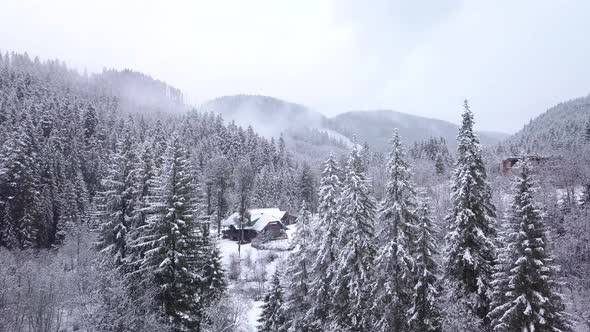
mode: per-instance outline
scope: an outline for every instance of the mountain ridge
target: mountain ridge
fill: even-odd
[[[544,112],[532,119],[520,130],[503,141],[502,144],[510,146],[512,150],[521,150],[518,152],[535,153],[543,153],[553,149],[570,148],[583,143],[583,134],[585,127],[590,120],[590,95],[588,95],[559,103],[549,108]]]
[[[283,100],[274,97],[258,95],[242,95],[223,96],[213,99],[202,104],[202,109],[222,114],[226,120],[233,121],[244,126],[251,125],[260,133],[277,135],[300,128],[314,128],[328,133],[341,139],[345,138],[350,140],[355,136],[358,143],[367,142],[369,146],[377,151],[384,152],[388,151],[389,141],[395,127],[399,130],[405,141],[409,143],[427,139],[431,137],[444,137],[450,147],[455,147],[455,139],[459,126],[448,121],[409,114],[400,111],[383,109],[375,110],[358,110],[348,111],[329,117],[304,105]],[[508,134],[489,132],[479,132],[483,145],[493,145],[506,138]],[[274,130],[263,128],[262,123],[266,126],[270,125]]]

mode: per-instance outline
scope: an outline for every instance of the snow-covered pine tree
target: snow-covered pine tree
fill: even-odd
[[[419,221],[418,232],[416,240],[417,253],[415,261],[415,269],[416,281],[413,290],[413,305],[408,312],[410,331],[431,332],[438,332],[442,331],[441,318],[441,314],[438,303],[439,288],[438,281],[438,264],[435,259],[437,252],[437,246],[434,237],[434,233],[433,222],[430,216],[430,208],[426,202],[423,202],[419,210]]]
[[[318,216],[317,221],[312,224],[313,248],[311,248],[315,258],[311,265],[309,275],[310,282],[309,289],[309,295],[310,307],[306,316],[306,320],[310,331],[322,331],[326,330],[331,310],[331,298],[332,292],[330,285],[333,276],[335,260],[338,252],[335,241],[338,234],[340,224],[339,213],[339,202],[342,186],[339,176],[341,172],[336,161],[334,154],[330,154],[329,158],[325,161],[320,182]]]
[[[226,289],[225,273],[222,264],[220,251],[218,247],[216,236],[210,237],[204,233],[204,237],[209,239],[207,245],[208,245],[203,272],[202,287],[202,292],[204,300],[206,306],[220,299]]]
[[[330,285],[333,292],[332,301],[333,308],[331,330],[344,331],[367,331],[372,329],[371,314],[370,284],[373,277],[373,263],[376,252],[374,235],[375,221],[375,203],[370,191],[357,146],[355,145],[350,154],[346,169],[346,175],[343,185],[339,215],[342,221],[337,240],[340,248],[334,269],[334,275]]]
[[[555,268],[551,265],[552,259],[547,243],[547,236],[542,215],[535,198],[535,182],[532,176],[530,163],[526,162],[521,166],[521,174],[517,177],[514,187],[514,196],[509,219],[510,233],[508,237],[510,250],[506,254],[505,270],[503,275],[497,275],[504,280],[495,284],[497,293],[505,294],[502,303],[493,308],[489,315],[492,320],[493,329],[498,332],[519,331],[536,332],[573,331],[565,313],[565,307],[562,302],[561,296],[558,292],[558,282]]]
[[[298,195],[300,201],[305,201],[308,209],[311,213],[316,213],[316,205],[317,201],[314,175],[309,164],[304,162],[301,168],[300,173],[298,177]]]
[[[281,331],[298,332],[308,331],[305,316],[309,308],[308,289],[309,280],[308,271],[310,263],[310,254],[307,247],[311,244],[311,227],[312,217],[305,201],[303,201],[300,208],[293,241],[294,248],[289,256],[287,264],[287,269],[285,274],[286,278],[285,305],[285,324],[281,327]]]
[[[442,154],[437,154],[435,162],[435,171],[437,175],[443,175],[445,172],[445,166]]]
[[[244,238],[242,225],[248,222],[249,218],[248,213],[251,203],[252,192],[255,184],[255,175],[254,170],[249,160],[243,158],[234,169],[234,179],[236,196],[236,208],[239,212],[240,228],[240,235],[238,253],[240,254],[241,243],[243,242]]]
[[[260,332],[273,332],[280,331],[285,321],[283,297],[283,289],[280,283],[280,273],[277,268],[273,276],[271,287],[267,294],[265,295],[261,315],[258,320],[259,324],[257,331]]]
[[[496,235],[495,226],[495,207],[491,200],[492,192],[487,178],[485,166],[482,159],[479,141],[473,130],[473,114],[465,100],[462,124],[458,134],[458,157],[452,179],[451,191],[453,205],[451,213],[447,219],[449,223],[449,231],[446,237],[447,247],[445,272],[452,284],[455,297],[461,300],[470,302],[470,307],[479,318],[485,319],[489,309],[490,282],[496,257],[496,251],[494,240]]]
[[[2,146],[0,153],[0,163],[4,169],[2,184],[0,188],[0,202],[2,202],[0,214],[0,247],[15,248],[28,248],[37,246],[37,234],[40,228],[39,221],[42,206],[38,197],[40,177],[38,159],[39,147],[35,128],[28,114],[24,113],[21,120],[16,124],[17,129]]]
[[[142,235],[134,246],[147,248],[141,267],[141,272],[148,277],[153,276],[158,289],[156,300],[163,313],[165,320],[176,331],[198,330],[201,324],[200,285],[201,270],[203,266],[202,253],[204,249],[198,247],[202,234],[201,229],[195,219],[195,195],[192,176],[193,174],[189,156],[178,136],[174,135],[169,142],[163,161],[162,173],[153,181],[152,196],[148,197],[149,204],[146,225],[142,226]]]
[[[96,245],[99,250],[112,256],[115,267],[123,264],[127,256],[128,235],[132,221],[135,217],[137,193],[136,188],[136,157],[134,152],[133,139],[127,131],[117,143],[115,152],[111,156],[111,160],[107,177],[103,179],[101,185],[105,189],[98,194],[97,214],[100,224],[100,233]]]
[[[587,121],[584,133],[584,137],[586,142],[590,142],[590,120]]]
[[[419,219],[416,210],[416,193],[409,168],[399,135],[395,132],[391,141],[391,150],[387,166],[388,172],[388,181],[386,187],[385,197],[379,211],[378,236],[379,250],[375,262],[375,280],[372,284],[373,309],[371,311],[375,316],[376,331],[407,331],[408,313],[411,306],[411,297],[414,284],[414,256],[416,252],[416,238]]]
[[[497,233],[497,242],[502,245],[497,250],[497,260],[492,277],[492,283],[491,281],[492,290],[490,294],[490,310],[500,306],[507,302],[507,292],[509,283],[508,272],[510,269],[510,257],[512,248],[508,242],[509,240],[509,235],[512,231],[508,220],[504,217],[500,223]],[[491,311],[487,317],[492,317]]]
[[[135,208],[128,236],[128,248],[126,262],[129,267],[132,271],[137,271],[141,264],[145,252],[147,248],[137,246],[139,239],[144,236],[143,232],[145,229],[148,208],[148,204],[147,200],[149,196],[154,194],[149,191],[154,188],[153,183],[155,179],[156,175],[160,171],[155,168],[155,161],[152,152],[153,145],[145,143],[137,146],[138,151],[136,153],[138,157],[135,164],[135,177],[134,182],[135,200],[133,203]]]

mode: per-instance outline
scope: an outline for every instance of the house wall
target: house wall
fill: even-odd
[[[282,232],[282,226],[278,223],[270,223],[265,227],[264,231],[268,233],[271,238],[277,238],[281,236]]]

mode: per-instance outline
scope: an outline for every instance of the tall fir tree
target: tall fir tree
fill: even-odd
[[[259,324],[257,331],[260,332],[273,332],[280,331],[285,322],[284,309],[283,288],[280,283],[280,273],[277,268],[273,276],[270,289],[264,298],[264,303],[262,306],[262,310],[261,315],[258,320]]]
[[[316,194],[315,181],[313,172],[309,164],[304,162],[301,168],[298,181],[299,195],[300,201],[305,201],[308,209],[311,213],[316,213],[316,201],[317,203]]]
[[[339,215],[342,221],[337,239],[340,250],[336,259],[337,263],[334,268],[334,275],[330,285],[333,290],[332,303],[333,308],[331,330],[348,331],[366,331],[372,329],[371,314],[370,283],[373,277],[373,262],[376,254],[374,228],[375,230],[375,203],[373,198],[370,194],[370,189],[363,168],[363,164],[356,144],[350,154],[346,169],[346,177],[343,184]]]
[[[442,154],[437,154],[435,162],[435,171],[437,175],[443,175],[445,172],[445,167],[444,160]]]
[[[434,226],[430,214],[430,208],[426,202],[423,202],[419,210],[419,219],[418,232],[416,240],[416,245],[417,251],[415,264],[416,272],[415,270],[416,279],[412,294],[413,304],[408,313],[409,319],[408,323],[410,331],[431,332],[442,332],[441,317],[441,312],[439,307],[438,263],[436,262],[437,248],[434,231]]]
[[[502,265],[505,269],[502,274],[498,274],[499,282],[495,283],[495,294],[503,294],[503,298],[497,298],[497,303],[489,315],[492,320],[492,325],[495,332],[514,331],[540,332],[559,331],[573,331],[572,327],[567,318],[561,296],[558,292],[558,279],[555,268],[551,265],[553,260],[549,251],[548,240],[542,214],[535,199],[535,182],[532,176],[530,164],[526,161],[521,167],[521,174],[516,178],[513,201],[509,218],[510,233],[508,235],[509,249],[504,257],[507,261]]]
[[[26,112],[18,123],[16,132],[4,143],[0,152],[1,164],[5,170],[1,180],[3,185],[0,189],[0,199],[2,203],[0,214],[0,245],[9,248],[29,248],[38,246],[38,236],[41,227],[40,223],[42,212],[42,205],[38,197],[40,177],[40,166],[38,162],[39,145],[35,128],[30,117]]]
[[[462,301],[466,301],[476,315],[486,323],[485,319],[489,309],[490,284],[496,257],[496,249],[494,241],[496,235],[495,226],[495,207],[492,202],[492,191],[487,178],[485,166],[482,159],[479,141],[474,131],[473,114],[465,100],[462,124],[457,137],[458,145],[458,157],[452,178],[451,193],[453,206],[451,213],[448,217],[449,231],[446,237],[447,245],[446,262],[445,271],[453,286],[454,296]]]
[[[226,284],[225,275],[221,260],[221,255],[219,250],[216,236],[210,236],[209,231],[209,225],[207,224],[203,229],[203,242],[201,245],[204,249],[204,261],[201,282],[201,292],[204,306],[208,306],[214,303],[221,298],[225,291],[227,286]]]
[[[340,226],[339,209],[339,202],[342,188],[342,184],[339,176],[341,172],[334,155],[330,154],[329,158],[325,161],[320,182],[318,216],[317,221],[311,225],[313,238],[312,245],[318,249],[312,249],[315,259],[310,266],[310,285],[309,290],[310,308],[306,316],[310,331],[323,331],[327,329],[332,308],[330,299],[332,292],[330,285],[334,272],[339,248],[336,240]]]
[[[148,276],[153,275],[158,288],[156,300],[162,310],[166,322],[170,324],[174,331],[200,331],[202,313],[200,292],[203,261],[203,248],[198,247],[203,234],[195,218],[196,209],[192,167],[189,156],[178,136],[174,135],[169,142],[163,161],[161,174],[153,181],[153,195],[148,198],[149,205],[146,224],[142,227],[143,231],[135,246],[148,248],[141,264],[141,271]]]
[[[412,289],[414,285],[414,256],[416,252],[416,245],[415,241],[419,219],[416,210],[416,192],[412,181],[408,163],[405,160],[405,155],[398,132],[395,132],[391,141],[391,151],[387,165],[388,175],[385,197],[380,209],[378,232],[379,251],[375,261],[376,274],[372,292],[374,300],[372,313],[376,316],[376,329],[380,331],[405,331],[409,328],[407,315],[412,304],[411,301]]]
[[[99,238],[97,242],[97,248],[102,251],[110,253],[116,266],[122,265],[126,259],[128,240],[128,234],[136,212],[136,199],[137,195],[136,186],[136,163],[132,137],[126,132],[117,143],[115,152],[111,156],[111,161],[108,174],[101,184],[104,189],[99,195],[97,207],[98,211],[98,216],[101,221],[100,232]]]
[[[293,237],[293,243],[295,247],[289,256],[287,266],[286,274],[287,286],[285,294],[285,323],[280,330],[291,332],[304,332],[308,331],[305,315],[309,307],[308,289],[309,279],[308,269],[309,269],[310,254],[308,250],[311,240],[311,231],[310,226],[312,219],[310,212],[305,201],[303,200],[296,226],[296,231]]]

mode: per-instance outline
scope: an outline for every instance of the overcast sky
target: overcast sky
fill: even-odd
[[[0,49],[28,53],[43,59],[58,58],[77,68],[95,72],[105,67],[118,69],[131,68],[165,81],[185,91],[193,102],[201,102],[217,96],[240,93],[269,95],[304,104],[328,115],[359,109],[390,109],[458,122],[463,98],[470,99],[480,129],[514,132],[530,119],[556,103],[590,93],[590,1],[542,0],[520,1],[398,1],[300,0],[134,1],[100,0],[0,1]]]

